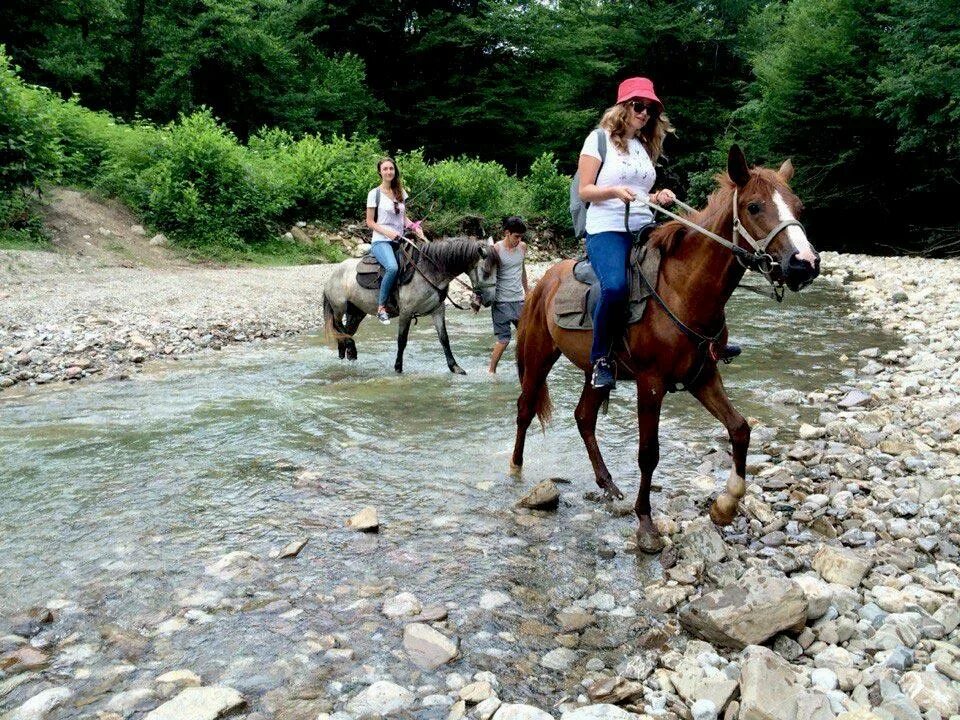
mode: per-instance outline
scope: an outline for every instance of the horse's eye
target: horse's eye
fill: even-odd
[[[755,215],[759,213],[761,209],[760,204],[756,202],[752,202],[748,204],[747,209],[750,214]]]

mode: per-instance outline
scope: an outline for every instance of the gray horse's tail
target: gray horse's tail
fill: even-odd
[[[349,337],[343,330],[341,325],[339,319],[335,317],[335,312],[325,290],[324,289],[323,296],[324,338],[329,342],[340,341]]]

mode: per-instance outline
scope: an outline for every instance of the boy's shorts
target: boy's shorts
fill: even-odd
[[[511,322],[514,326],[518,325],[523,306],[523,301],[515,301],[513,302],[494,302],[491,307],[491,314],[493,325],[495,335],[498,341],[506,343],[510,341],[511,337]]]

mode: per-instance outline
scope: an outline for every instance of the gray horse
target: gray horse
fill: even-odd
[[[473,284],[478,282],[478,265],[487,255],[487,243],[467,238],[452,238],[418,244],[420,255],[416,271],[410,282],[400,287],[398,295],[398,312],[399,324],[395,370],[401,374],[403,367],[403,355],[411,322],[415,317],[431,315],[450,371],[459,374],[466,374],[456,361],[451,350],[445,322],[445,301],[450,282],[459,275],[467,274]],[[339,357],[356,360],[357,352],[353,336],[366,315],[376,315],[378,290],[360,288],[355,279],[359,259],[349,259],[339,264],[325,285],[323,296],[324,319],[328,334],[337,338]]]

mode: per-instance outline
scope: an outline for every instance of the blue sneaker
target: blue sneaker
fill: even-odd
[[[612,365],[607,358],[600,358],[594,364],[593,372],[591,380],[591,384],[594,389],[612,389],[616,387],[616,381]]]

